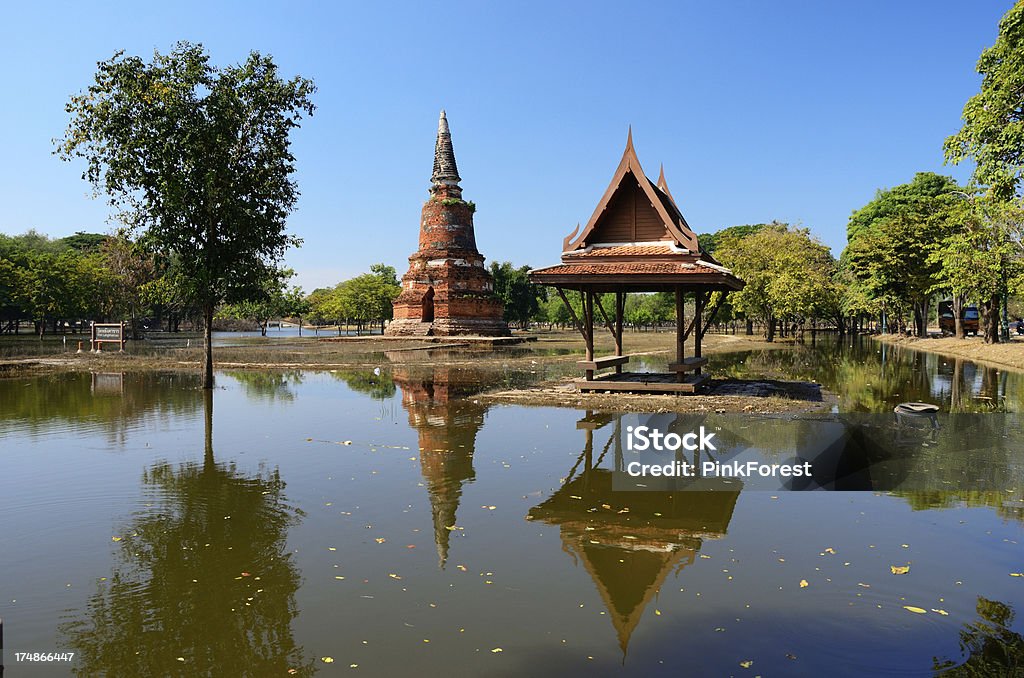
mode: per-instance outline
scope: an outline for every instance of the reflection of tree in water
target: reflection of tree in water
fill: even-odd
[[[410,425],[419,432],[421,472],[430,498],[434,536],[441,569],[445,566],[464,484],[476,480],[473,465],[476,436],[483,425],[487,408],[469,398],[480,389],[472,379],[462,380],[463,375],[445,366],[418,369],[399,365],[394,368],[394,382],[402,389],[402,404],[408,413]]]
[[[109,432],[116,440],[137,424],[157,424],[177,416],[192,415],[202,407],[199,375],[187,372],[153,372],[119,373],[58,373],[32,378],[27,384],[21,379],[0,380],[0,422],[13,421],[31,431],[52,431],[55,423],[97,428]]]
[[[531,510],[526,518],[558,526],[564,551],[587,571],[607,609],[624,656],[631,638],[648,604],[657,594],[669,573],[677,573],[694,562],[704,540],[719,538],[726,532],[743,483],[735,481],[728,487],[718,483],[718,489],[667,492],[663,491],[614,491],[612,471],[598,467],[612,448],[616,470],[622,470],[621,415],[590,413],[576,424],[585,434],[584,449],[565,482],[552,496]],[[614,421],[615,426],[611,436],[601,450],[595,450],[593,432]]]
[[[376,400],[387,400],[394,396],[396,392],[395,384],[389,373],[379,368],[375,370],[369,369],[332,370],[330,374],[335,378],[344,382],[353,391],[365,394]]]
[[[295,394],[291,387],[299,385],[303,382],[303,373],[298,370],[236,370],[224,372],[241,384],[247,396],[254,399],[273,401],[291,401],[295,399]]]
[[[711,356],[710,370],[713,374],[742,379],[754,377],[817,381],[840,396],[840,405],[845,412],[886,412],[900,402],[915,401],[937,402],[953,411],[989,411],[1007,408],[1018,410],[1024,405],[1024,377],[1006,371],[878,342],[865,337],[819,341],[814,346],[797,344],[790,348],[744,352]]]
[[[1009,629],[1015,614],[1009,605],[979,596],[976,608],[979,619],[964,626],[959,634],[961,651],[966,657],[966,661],[942,660],[936,658],[932,664],[937,675],[955,677],[995,677],[1024,675],[1024,636]]]
[[[906,500],[914,510],[939,509],[963,505],[971,507],[989,507],[1002,517],[1024,523],[1024,504],[1021,499],[1024,488],[1024,468],[1019,460],[1019,450],[1024,439],[1019,414],[958,414],[940,419],[941,427],[936,433],[933,441],[915,451],[915,465],[921,469],[922,482],[894,492]]]
[[[101,582],[84,615],[65,624],[62,630],[69,645],[77,649],[78,675],[189,676],[256,676],[287,675],[292,668],[300,675],[311,675],[315,669],[292,637],[291,622],[298,613],[294,597],[302,578],[286,548],[287,529],[298,521],[302,512],[287,505],[283,482],[275,469],[247,476],[233,464],[214,461],[210,429],[212,414],[208,409],[206,451],[202,463],[159,463],[144,471],[143,482],[152,503],[123,528],[118,546],[119,561],[108,581]]]

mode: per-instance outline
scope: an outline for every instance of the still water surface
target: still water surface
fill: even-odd
[[[979,492],[766,492],[737,483],[721,492],[615,493],[610,482],[617,417],[559,408],[487,407],[473,398],[484,383],[465,368],[394,365],[380,372],[220,372],[211,404],[188,373],[66,374],[0,381],[0,615],[4,620],[6,666],[11,675],[328,675],[355,670],[372,675],[480,675],[592,673],[598,675],[931,675],[944,666],[1021,666],[1024,648],[1024,573],[1024,465],[1018,431],[999,428],[1000,441],[971,450],[972,459],[996,470],[994,490]],[[812,377],[839,393],[843,412],[890,412],[892,401],[927,400],[951,409],[1020,411],[1021,376],[907,351],[888,351],[866,344],[717,356],[711,369],[741,377]],[[32,666],[14,661],[14,652],[74,651],[74,662]],[[960,474],[948,451],[918,460]]]

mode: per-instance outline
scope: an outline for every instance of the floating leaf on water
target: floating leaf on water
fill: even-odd
[[[375,538],[376,543],[381,544],[386,542],[386,538]]]
[[[934,607],[931,611],[941,615],[944,616],[948,616],[949,614],[948,612],[942,609],[936,609]]]
[[[801,579],[799,583],[800,588],[805,588],[809,586],[809,582],[805,579]]]
[[[500,647],[496,647],[491,650],[492,653],[499,653],[503,652],[503,649]]]
[[[1018,572],[1013,572],[1015,573],[1010,573],[1010,576],[1013,577],[1024,577],[1024,573]]]
[[[910,569],[910,566],[897,566],[893,565],[890,566],[892,575],[903,575],[909,573]]]
[[[741,667],[746,669],[751,667],[753,665],[753,661],[751,660],[744,660],[746,661],[741,661],[739,664]]]
[[[833,547],[829,547],[824,550],[824,553],[832,554],[832,555],[836,554],[836,552]]]
[[[333,657],[327,656],[321,658],[322,663],[332,663],[335,661]]]
[[[122,541],[123,537],[117,536],[113,536],[112,539],[113,542],[117,542]]]
[[[907,610],[916,614],[926,614],[927,612],[926,610],[919,607],[911,606],[902,606]]]

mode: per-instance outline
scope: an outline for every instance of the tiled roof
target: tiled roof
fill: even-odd
[[[673,249],[672,244],[666,241],[662,244],[646,244],[642,245],[630,244],[611,246],[596,246],[589,250],[580,250],[566,253],[565,257],[580,258],[591,258],[633,256],[651,256],[679,254],[678,249]]]
[[[626,275],[632,274],[649,275],[668,275],[705,274],[726,276],[730,275],[712,268],[700,265],[686,265],[676,262],[614,262],[596,263],[564,264],[534,270],[530,274],[541,275]]]

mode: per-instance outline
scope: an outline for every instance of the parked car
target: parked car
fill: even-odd
[[[942,333],[951,335],[955,333],[955,319],[953,309],[953,302],[949,300],[947,301],[941,301],[938,308],[939,314],[939,328]],[[961,320],[965,334],[969,334],[978,335],[980,315],[977,306],[972,305],[962,307],[961,314]]]

